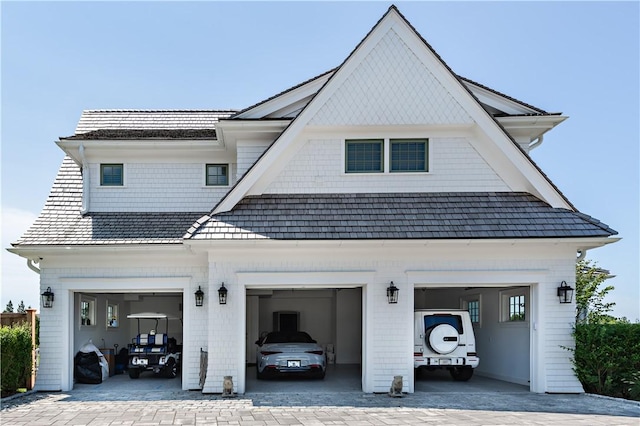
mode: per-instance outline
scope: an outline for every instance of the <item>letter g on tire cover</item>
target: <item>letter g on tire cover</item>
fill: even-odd
[[[428,343],[432,350],[440,354],[447,354],[452,352],[457,348],[459,337],[457,330],[452,326],[448,324],[440,324],[435,327],[429,332],[428,339]]]

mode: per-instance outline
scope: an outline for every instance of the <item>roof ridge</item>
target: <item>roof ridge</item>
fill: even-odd
[[[236,109],[134,109],[128,109],[89,109],[83,110],[83,113],[106,113],[104,112],[113,113],[126,112],[157,113],[169,112],[178,113],[184,112],[185,113],[203,112],[210,113],[214,112],[223,113],[236,113],[239,111]]]

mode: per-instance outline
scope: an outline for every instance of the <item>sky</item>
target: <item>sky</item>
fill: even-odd
[[[17,2],[1,1],[1,136],[2,264],[0,309],[11,299],[15,308],[22,299],[27,306],[39,306],[38,275],[26,267],[26,260],[5,251],[36,218],[44,204],[64,154],[54,143],[59,137],[72,135],[83,109],[242,109],[340,65],[393,3],[380,1],[368,2]],[[544,143],[530,153],[533,159],[577,209],[617,229],[622,241],[589,251],[585,257],[616,276],[607,282],[616,288],[606,300],[617,303],[613,315],[634,320],[640,319],[639,221],[640,61],[640,2],[423,2],[395,2],[398,9],[456,73],[549,112],[561,112],[570,118],[545,135]]]

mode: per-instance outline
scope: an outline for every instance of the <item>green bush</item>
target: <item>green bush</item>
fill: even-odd
[[[575,345],[573,364],[577,376],[586,392],[623,398],[640,400],[640,396],[638,391],[640,366],[640,324],[620,323],[610,324],[577,324],[574,329]]]
[[[0,327],[0,352],[1,384],[2,396],[8,395],[16,392],[17,388],[24,387],[27,379],[31,373],[32,367],[31,363],[32,359],[32,352],[31,331],[29,323],[22,323],[11,326],[4,326]]]

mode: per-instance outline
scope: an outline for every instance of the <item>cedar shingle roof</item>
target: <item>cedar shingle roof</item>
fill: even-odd
[[[568,210],[552,207],[527,193],[458,192],[454,193],[407,193],[317,194],[269,194],[245,197],[232,211],[217,214],[203,219],[184,236],[191,239],[231,240],[244,239],[311,240],[410,239],[485,239],[520,238],[607,237],[618,233],[606,225],[586,215]]]
[[[236,110],[84,110],[75,130],[75,134],[85,133],[102,129],[125,129],[152,130],[165,129],[169,130],[192,129],[214,129],[217,122],[221,119],[227,118],[234,114]]]
[[[209,129],[102,129],[60,138],[62,140],[121,140],[144,139],[186,139],[190,140],[199,139],[205,139],[209,140],[217,138],[215,129]]]

